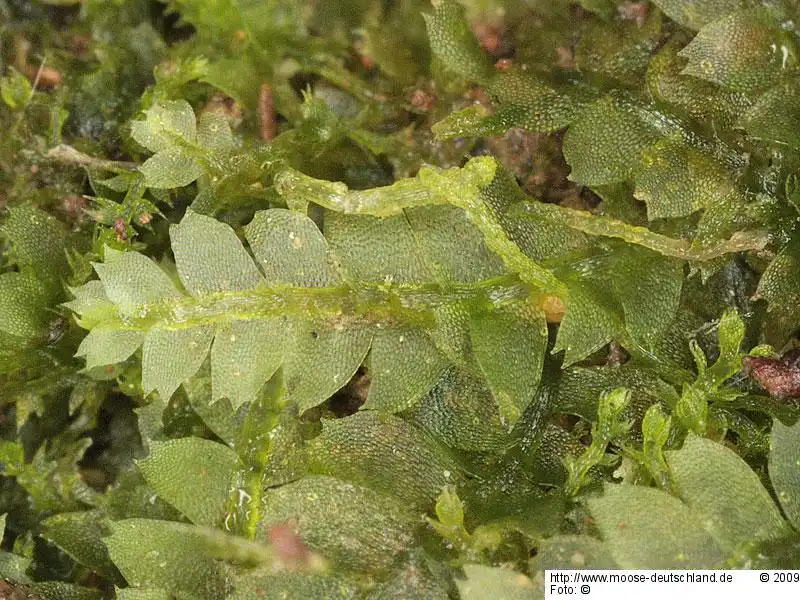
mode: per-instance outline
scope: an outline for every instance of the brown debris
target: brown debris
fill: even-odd
[[[570,48],[564,47],[557,47],[555,50],[556,56],[555,65],[560,68],[565,69],[574,69],[576,65],[573,52]]]
[[[631,21],[635,21],[638,27],[642,27],[647,18],[648,10],[648,1],[635,2],[627,1],[617,6],[618,14],[622,20]]]
[[[260,137],[266,142],[270,142],[276,137],[277,131],[277,117],[274,104],[273,92],[271,86],[266,82],[261,85],[259,92],[258,107],[260,130]]]
[[[773,397],[779,399],[796,398],[800,397],[800,348],[796,348],[787,352],[779,358],[773,358],[749,356],[742,358],[743,372],[753,378]]]
[[[87,200],[83,196],[76,194],[69,194],[62,199],[60,209],[70,222],[74,222],[78,220],[82,217],[87,206]]]

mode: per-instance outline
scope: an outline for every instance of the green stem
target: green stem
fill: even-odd
[[[747,231],[735,233],[730,239],[720,241],[704,248],[697,247],[691,241],[672,238],[656,233],[644,227],[636,226],[608,217],[593,215],[587,212],[556,205],[537,202],[523,202],[521,208],[513,209],[522,216],[544,219],[561,224],[590,235],[616,238],[651,249],[663,255],[690,261],[708,261],[726,254],[751,250],[762,250],[769,241],[767,234],[761,231]]]

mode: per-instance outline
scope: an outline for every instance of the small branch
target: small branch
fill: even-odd
[[[137,163],[122,161],[114,161],[91,156],[79,151],[73,147],[65,144],[61,144],[52,148],[47,152],[46,157],[56,162],[64,164],[68,164],[84,166],[88,168],[111,171],[117,173],[124,173],[136,170],[138,167]]]

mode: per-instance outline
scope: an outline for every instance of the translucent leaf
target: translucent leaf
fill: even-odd
[[[662,28],[662,19],[659,11],[649,10],[640,18],[619,21],[588,19],[581,23],[581,32],[574,51],[574,59],[577,70],[584,73],[596,73],[613,78],[629,86],[635,86],[640,84],[641,77],[646,69],[651,54],[660,44],[664,35]],[[615,7],[613,1],[606,5],[613,11]]]
[[[233,149],[234,145],[234,140],[232,132],[227,120],[219,111],[209,110],[204,112],[200,117],[197,129],[197,141],[200,146],[207,148],[220,155],[224,155]]]
[[[160,151],[146,160],[139,169],[145,178],[145,182],[148,187],[166,189],[182,187],[190,184],[203,174],[203,169],[194,159],[187,155],[179,148],[168,148]]]
[[[617,250],[613,260],[612,285],[624,312],[626,328],[635,339],[646,347],[651,349],[674,320],[679,304],[683,280],[684,263],[681,261],[661,256],[650,250],[629,246]]]
[[[406,216],[425,260],[438,279],[445,282],[471,283],[499,276],[505,272],[502,261],[488,249],[480,232],[467,218],[463,211],[451,206],[429,206],[412,208],[406,211]]]
[[[588,507],[616,563],[623,569],[712,569],[721,566],[726,556],[710,534],[704,527],[703,519],[676,498],[658,489],[629,485],[612,485],[608,484],[602,497],[587,499]]]
[[[133,588],[117,589],[117,596],[118,600],[171,600],[172,596],[167,592],[161,589],[155,588],[145,588],[141,589]]]
[[[630,179],[638,166],[644,151],[660,138],[659,132],[651,125],[642,120],[641,115],[628,103],[614,96],[609,95],[596,101],[585,109],[571,125],[564,139],[563,146],[564,157],[571,168],[570,178],[586,185],[602,185]]]
[[[180,295],[169,277],[149,258],[134,252],[121,252],[105,247],[105,263],[95,263],[94,267],[104,287],[107,298],[116,305],[123,316],[134,316],[141,307],[169,300],[177,300]]]
[[[682,72],[687,60],[678,55],[684,44],[680,36],[673,36],[649,62],[646,80],[647,88],[654,99],[659,103],[670,105],[676,112],[684,114],[700,122],[712,121],[716,127],[725,128],[735,124],[753,102],[743,93],[725,90],[705,80],[684,76]]]
[[[731,450],[708,439],[690,435],[686,440],[681,450],[667,452],[666,456],[678,494],[703,521],[703,525],[713,536],[722,548],[731,553],[742,545],[754,540],[762,541],[780,537],[787,532],[787,527],[770,496],[750,467]]]
[[[413,545],[412,525],[395,502],[370,490],[326,476],[313,476],[264,492],[264,516],[258,528],[257,540],[266,539],[268,527],[294,519],[296,531],[307,545],[344,569],[363,572],[385,569],[393,563],[399,553],[406,551]]]
[[[68,238],[64,226],[52,216],[38,209],[30,207],[16,207],[9,210],[9,214],[0,231],[9,239],[13,251],[10,256],[21,272],[35,276],[46,290],[48,294],[58,294],[61,289],[61,279],[67,276],[69,269],[66,252]]]
[[[282,362],[287,338],[287,328],[280,319],[261,319],[236,321],[218,326],[211,353],[213,402],[223,398],[228,398],[235,409],[254,398],[265,383],[275,372]]]
[[[460,479],[460,471],[456,464],[431,440],[422,432],[401,418],[389,416],[382,419],[372,412],[359,412],[346,418],[323,421],[323,433],[312,441],[309,456],[316,471],[333,475],[343,480],[350,481],[369,487],[390,497],[396,498],[406,506],[422,507],[433,502],[444,485]]]
[[[356,281],[382,282],[388,279],[389,283],[405,284],[431,281],[432,277],[418,249],[414,235],[408,222],[404,216],[381,218],[366,216],[353,217],[332,213],[325,218],[325,235],[333,253],[350,279]]]
[[[165,500],[184,514],[195,524],[214,526],[222,520],[233,474],[237,466],[237,458],[235,452],[223,444],[195,437],[187,437],[164,442],[150,441],[150,455],[137,463],[148,484]]]
[[[545,570],[566,569],[613,569],[617,567],[605,543],[597,539],[583,535],[557,535],[544,540],[537,548],[537,554],[532,560],[532,571],[544,573]]]
[[[470,29],[465,16],[464,8],[454,0],[438,0],[434,4],[435,12],[431,14],[424,14],[429,40],[432,52],[446,68],[463,77],[478,82],[487,80],[493,73],[493,65],[490,57],[482,51]]]
[[[449,365],[425,332],[411,328],[384,328],[374,333],[370,358],[370,370],[371,382],[367,400],[363,408],[395,413],[404,410],[416,402],[433,387]]]
[[[500,410],[501,419],[510,425],[514,425],[535,396],[541,376],[548,336],[544,315],[532,309],[515,310],[495,310],[482,315],[475,315],[471,322],[472,345],[478,361]]]
[[[748,135],[756,139],[788,146],[794,149],[800,148],[800,100],[800,90],[796,79],[773,87],[759,97],[753,105],[741,118],[740,124],[747,131]]]
[[[39,597],[45,600],[102,600],[104,596],[102,592],[94,588],[87,588],[60,581],[46,581],[37,583],[31,585],[31,591]]]
[[[20,273],[11,272],[0,275],[0,331],[25,339],[33,340],[42,334],[48,319],[44,309],[47,304],[48,297],[41,288],[41,283],[32,276]]]
[[[105,578],[121,584],[121,575],[111,561],[108,551],[102,537],[107,531],[107,527],[100,513],[96,511],[86,511],[84,512],[62,513],[45,520],[42,524],[44,536],[67,552],[80,563],[88,567]]]
[[[194,212],[189,209],[179,225],[170,226],[170,236],[179,276],[186,289],[196,298],[217,292],[244,290],[254,287],[263,280],[252,260],[233,231],[229,226],[214,219]]]
[[[724,165],[707,154],[689,147],[680,135],[673,135],[662,140],[644,152],[642,167],[635,175],[636,189],[633,195],[647,204],[648,216],[649,220],[686,216],[698,210],[724,201],[734,184],[730,172]]]
[[[448,591],[450,587],[449,582],[442,577],[437,577],[429,566],[430,562],[418,559],[409,561],[401,568],[395,569],[391,577],[377,586],[366,596],[364,600],[394,600],[398,598],[423,598],[427,600],[448,600],[449,596]]]
[[[258,571],[253,571],[237,579],[234,584],[235,590],[230,600],[305,600],[313,598],[323,598],[333,600],[355,600],[360,597],[358,587],[340,578],[316,574],[284,570],[276,572],[267,569]]]
[[[118,363],[126,360],[142,345],[145,336],[143,331],[119,329],[115,327],[106,327],[101,326],[93,328],[82,341],[75,355],[86,358],[86,367],[90,369],[99,366]]]
[[[521,573],[499,568],[476,564],[467,564],[463,566],[467,580],[455,580],[462,600],[496,600],[500,598],[511,600],[534,600],[534,584],[530,578]]]
[[[301,412],[315,406],[329,397],[351,379],[364,359],[370,346],[372,334],[368,329],[356,323],[347,323],[346,318],[341,327],[316,321],[295,323],[291,329],[289,347],[286,351],[284,367],[288,397],[298,404]]]
[[[705,0],[701,1],[685,0],[653,0],[655,4],[668,16],[679,24],[688,28],[696,30],[721,17],[744,8],[750,7],[757,4],[751,0]]]
[[[800,527],[800,422],[791,427],[785,426],[776,419],[773,423],[771,439],[771,451],[769,455],[769,475],[777,497],[785,514],[789,520],[796,528]]]
[[[180,384],[192,377],[198,370],[208,354],[214,334],[214,329],[209,324],[177,329],[152,328],[146,335],[143,348],[142,384],[145,394],[157,390],[164,399],[170,398]],[[177,348],[182,349],[179,354],[174,353]]]
[[[757,288],[757,296],[764,298],[768,303],[767,310],[770,317],[786,336],[800,323],[800,288],[796,283],[800,277],[800,249],[797,244],[789,244],[772,260],[762,275]]]
[[[703,27],[689,45],[679,53],[690,61],[682,73],[716,83],[730,90],[746,92],[758,91],[770,85],[781,75],[796,70],[798,53],[792,34],[777,27],[769,15],[762,10],[756,9],[731,13]]]
[[[501,422],[499,410],[491,392],[484,383],[460,370],[452,369],[442,377],[434,389],[413,408],[409,415],[411,419],[432,433],[436,438],[449,447],[472,451],[494,450],[506,447],[509,443],[507,426]]]
[[[203,547],[203,538],[193,526],[174,522],[143,519],[127,519],[111,523],[112,535],[105,539],[112,559],[130,586],[142,588],[161,588],[173,594],[193,596],[199,598],[224,598],[228,592],[220,563],[198,550]]]
[[[576,117],[583,105],[581,101],[553,88],[531,74],[516,70],[506,73],[495,75],[488,89],[501,105],[500,113],[488,118],[503,125],[503,131],[512,125],[533,131],[552,132],[567,126]]]
[[[131,136],[150,151],[155,152],[172,148],[176,145],[176,140],[185,139],[194,141],[196,134],[196,125],[195,116],[190,104],[183,99],[178,101],[169,101],[155,104],[145,112],[146,119],[132,122],[131,127]]]
[[[106,320],[115,310],[113,303],[107,298],[103,284],[98,280],[91,280],[82,286],[75,288],[69,288],[75,299],[62,305],[80,315],[78,323],[81,327],[89,329]]]
[[[259,211],[245,229],[248,242],[268,282],[276,282],[313,287],[331,285],[339,279],[329,263],[328,244],[322,234],[311,219],[300,213],[281,209],[275,209],[267,211]]]
[[[617,336],[623,327],[619,308],[597,287],[587,283],[570,282],[568,310],[560,325],[553,353],[564,351],[564,367],[581,360],[602,347]]]

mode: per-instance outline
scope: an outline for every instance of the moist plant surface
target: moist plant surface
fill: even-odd
[[[0,596],[13,599],[229,600],[334,598],[463,600],[543,598],[545,568],[800,568],[800,232],[800,4],[792,0],[641,1],[367,0],[0,0]]]

